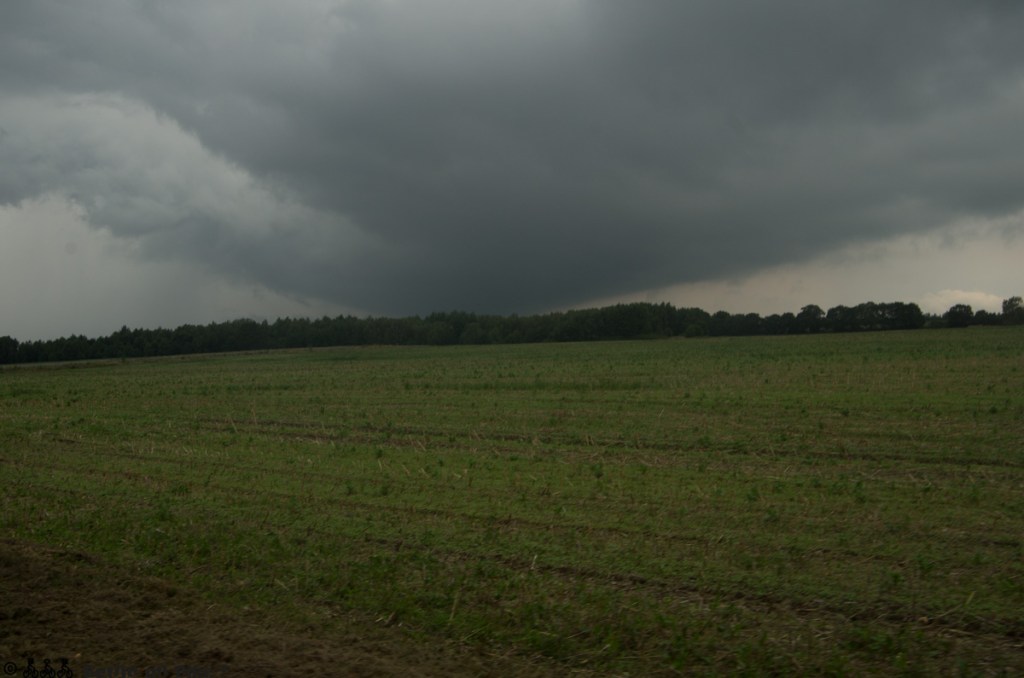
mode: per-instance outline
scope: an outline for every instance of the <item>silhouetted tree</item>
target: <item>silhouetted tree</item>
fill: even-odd
[[[818,332],[823,328],[826,315],[824,311],[818,306],[814,304],[803,306],[796,317],[797,329],[801,332]]]
[[[0,337],[0,364],[5,364],[17,362],[19,343],[17,340],[9,336]]]
[[[918,329],[924,326],[924,316],[918,305],[914,303],[893,302],[893,303],[884,304],[883,314],[888,323],[888,329]]]
[[[945,313],[943,317],[948,327],[966,327],[971,324],[974,314],[971,306],[964,304],[958,304],[953,306]]]
[[[979,325],[998,325],[1002,324],[1002,315],[981,309],[974,313],[972,320],[972,324]]]
[[[1002,302],[1002,318],[1004,323],[1009,324],[1024,324],[1024,300],[1019,296],[1014,296],[1007,299]]]

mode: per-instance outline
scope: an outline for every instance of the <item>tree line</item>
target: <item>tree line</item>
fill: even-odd
[[[333,318],[283,318],[272,322],[243,319],[205,325],[185,325],[172,329],[131,329],[124,327],[108,336],[90,339],[79,334],[53,340],[20,342],[8,336],[0,337],[0,364],[142,357],[221,352],[352,345],[418,345],[501,344],[715,336],[773,335],[918,329],[932,327],[965,327],[969,325],[1024,324],[1024,304],[1019,296],[1004,300],[1001,313],[974,311],[969,305],[957,304],[941,315],[924,314],[916,304],[899,302],[884,303],[866,302],[853,307],[837,306],[826,311],[814,304],[802,307],[799,312],[761,316],[755,313],[733,314],[723,311],[712,314],[698,308],[677,308],[667,303],[635,303],[526,316],[499,316],[457,311],[402,318],[340,316]]]

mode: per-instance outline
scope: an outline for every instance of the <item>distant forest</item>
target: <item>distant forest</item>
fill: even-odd
[[[272,322],[243,319],[205,325],[184,325],[175,329],[121,329],[106,337],[90,338],[78,335],[53,340],[20,342],[8,336],[0,337],[0,364],[142,357],[221,352],[354,345],[417,345],[502,344],[716,336],[774,335],[894,330],[981,325],[1024,324],[1024,305],[1020,296],[1004,300],[1001,313],[975,312],[967,305],[956,305],[940,316],[924,314],[915,303],[863,303],[853,307],[837,306],[825,311],[816,305],[806,305],[797,313],[775,314],[763,317],[755,313],[733,314],[723,311],[712,314],[698,308],[676,308],[667,303],[636,303],[527,316],[482,315],[468,312],[440,312],[423,317],[391,318],[324,317],[319,319],[285,318]]]

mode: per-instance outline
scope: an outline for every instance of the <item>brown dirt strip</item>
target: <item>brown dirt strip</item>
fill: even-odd
[[[61,668],[60,658],[66,658],[74,675],[161,676],[278,676],[301,675],[392,676],[566,676],[568,669],[536,658],[445,641],[431,642],[412,638],[402,630],[354,617],[340,619],[330,628],[289,628],[255,612],[227,609],[205,603],[196,595],[164,580],[132,574],[90,555],[11,540],[0,540],[0,661],[6,675],[23,673],[31,657],[37,670],[43,670],[47,658],[55,671]]]

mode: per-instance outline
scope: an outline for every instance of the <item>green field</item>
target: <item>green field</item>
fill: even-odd
[[[322,637],[376,625],[412,647],[432,644],[511,658],[520,668],[636,675],[712,673],[949,674],[1024,673],[1024,327],[812,336],[432,348],[362,347],[0,369],[0,464],[3,540],[88,555],[134,576],[158,578],[225,610],[254,611],[268,623]]]

